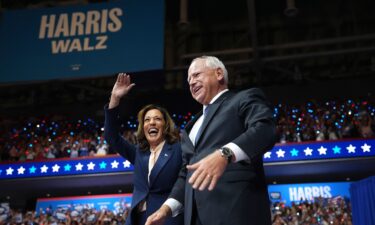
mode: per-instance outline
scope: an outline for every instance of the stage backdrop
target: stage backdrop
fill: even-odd
[[[131,72],[163,69],[164,31],[164,1],[160,0],[147,1],[143,0],[122,0],[109,3],[95,3],[77,6],[20,10],[3,10],[0,20],[0,55],[1,59],[0,74],[0,83],[22,81],[48,80],[55,79],[78,78],[90,76],[112,75],[118,72]]]

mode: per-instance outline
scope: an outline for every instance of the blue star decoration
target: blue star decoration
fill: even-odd
[[[0,176],[2,174],[2,170],[0,168]]]
[[[64,171],[70,171],[71,167],[71,165],[70,164],[66,164],[64,167]]]
[[[334,148],[331,149],[334,151],[334,154],[341,154],[341,148],[336,145]]]
[[[35,173],[36,169],[36,168],[37,167],[33,166],[29,168],[29,172],[30,174]]]
[[[107,164],[103,161],[99,164],[100,168],[101,169],[106,169]]]
[[[298,156],[299,151],[296,149],[294,148],[290,151],[291,155],[292,156]]]

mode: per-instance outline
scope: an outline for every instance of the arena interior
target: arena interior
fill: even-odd
[[[354,1],[246,0],[233,1],[165,0],[144,1],[124,0],[0,0],[0,7],[0,204],[0,224],[76,224],[98,224],[99,218],[107,224],[124,224],[133,189],[133,166],[104,141],[104,105],[108,103],[112,87],[119,72],[129,73],[136,86],[121,103],[121,130],[128,141],[136,144],[137,113],[145,104],[156,103],[166,108],[181,131],[202,107],[190,95],[187,79],[187,70],[193,58],[204,55],[213,55],[221,59],[228,69],[230,89],[236,92],[252,87],[260,87],[266,94],[272,106],[277,127],[277,143],[263,158],[269,194],[273,225],[319,224],[350,225],[375,225],[375,34],[375,2],[370,0]]]

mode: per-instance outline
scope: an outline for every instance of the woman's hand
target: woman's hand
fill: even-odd
[[[118,104],[119,106],[120,99],[126,95],[132,88],[136,84],[132,83],[129,75],[125,73],[119,73],[116,81],[114,85],[112,90],[111,95],[109,106],[109,109],[116,107]]]
[[[172,215],[171,209],[167,205],[163,204],[158,210],[148,217],[146,222],[145,225],[164,225],[166,219]]]

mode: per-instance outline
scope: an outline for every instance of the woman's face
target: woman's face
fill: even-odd
[[[158,110],[156,109],[152,109],[148,111],[147,111],[144,117],[144,121],[143,130],[146,138],[151,148],[154,148],[164,140],[164,136],[163,132],[165,127],[165,120],[162,113]]]

